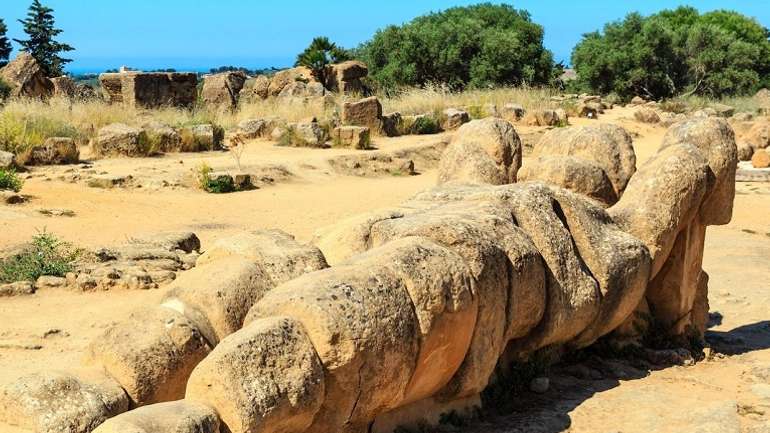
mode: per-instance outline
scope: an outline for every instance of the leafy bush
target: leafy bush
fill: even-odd
[[[52,234],[43,231],[34,236],[29,244],[23,248],[21,252],[5,259],[0,259],[0,283],[8,283],[20,281],[34,281],[41,276],[53,276],[62,277],[73,270],[73,264],[82,253],[79,249],[74,248],[69,244],[61,241]]]
[[[402,122],[402,134],[414,134],[418,135],[435,134],[441,132],[441,122],[433,115],[419,115],[417,116],[404,118]]]
[[[573,51],[572,62],[578,74],[577,87],[583,90],[604,94],[615,92],[625,100],[638,94],[655,100],[681,94],[695,94],[713,97],[752,93],[770,81],[770,32],[757,21],[736,12],[723,10],[700,15],[693,7],[680,7],[674,10],[665,10],[647,17],[632,12],[624,20],[606,24],[602,32],[587,33]]]
[[[390,26],[378,31],[371,40],[365,43],[357,49],[357,56],[368,65],[371,79],[384,90],[390,91],[402,86],[421,86],[432,83],[442,83],[454,88],[474,87],[478,88],[492,85],[547,84],[560,75],[562,69],[554,63],[552,53],[543,47],[543,27],[531,21],[530,13],[505,5],[483,4],[466,7],[454,7],[439,13],[433,13],[419,17],[401,26]]]
[[[0,190],[8,190],[16,192],[20,191],[23,185],[23,180],[19,178],[13,169],[6,169],[0,168]]]
[[[205,191],[211,193],[228,193],[233,192],[237,189],[231,176],[225,175],[212,177],[212,169],[207,163],[201,163],[196,170],[196,180],[200,188]]]

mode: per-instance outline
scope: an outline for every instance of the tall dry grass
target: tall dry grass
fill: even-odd
[[[322,99],[307,103],[296,99],[275,99],[242,101],[238,110],[204,107],[191,110],[170,108],[151,110],[139,110],[117,105],[111,105],[99,100],[73,103],[68,100],[55,98],[46,102],[35,100],[13,100],[0,107],[0,149],[20,153],[31,146],[41,144],[47,137],[62,136],[75,138],[81,144],[87,143],[105,125],[118,122],[138,127],[152,119],[176,127],[205,123],[217,124],[227,130],[234,129],[240,121],[251,118],[277,117],[287,122],[295,122],[314,117],[323,122],[337,118],[342,101],[355,99],[355,96],[337,97],[334,105]],[[528,110],[542,109],[552,106],[551,97],[558,93],[553,89],[521,87],[472,90],[456,92],[441,86],[430,86],[419,89],[408,89],[393,97],[379,95],[385,113],[397,111],[403,114],[440,113],[445,109],[462,107],[469,111],[474,118],[492,114],[485,112],[488,105],[493,104],[499,108],[508,103],[518,103]],[[719,100],[691,96],[679,99],[690,109],[702,108],[718,102],[734,106],[737,111],[756,112],[759,103],[751,97],[736,97]]]

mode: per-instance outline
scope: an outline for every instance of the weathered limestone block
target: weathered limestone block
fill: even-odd
[[[597,163],[605,172],[609,178],[618,197],[622,195],[629,180],[636,170],[636,157],[633,149],[631,136],[621,127],[608,124],[562,128],[557,128],[547,132],[533,148],[532,156],[572,156]]]
[[[104,92],[105,99],[111,103],[123,103],[130,107],[145,109],[159,108],[164,106],[181,107],[192,107],[197,99],[197,73],[150,73],[132,72],[109,73],[101,74],[99,78]]]
[[[10,96],[14,98],[24,97],[31,98],[46,98],[52,95],[54,88],[53,83],[47,78],[45,73],[42,68],[32,55],[26,52],[21,52],[15,59],[10,62],[0,70],[0,78],[12,87]]]
[[[722,225],[730,222],[735,194],[735,173],[737,169],[737,149],[734,132],[725,119],[711,118],[702,118],[692,119],[675,124],[669,129],[663,139],[661,148],[679,144],[691,144],[698,148],[707,159],[709,168],[708,191],[703,203],[700,216],[701,222],[707,225]]]
[[[92,141],[91,145],[94,153],[100,156],[147,156],[150,150],[150,144],[146,132],[139,128],[132,127],[121,123],[115,123],[103,127],[98,131],[97,135]]]
[[[522,119],[525,124],[531,126],[554,126],[566,124],[568,120],[567,114],[561,109],[553,110],[555,109],[543,109],[541,110],[535,110],[527,112]]]
[[[269,432],[307,432],[324,399],[325,382],[323,368],[310,339],[298,320],[282,317],[270,317],[253,321],[241,330],[224,339],[193,371],[187,386],[186,400],[201,402],[215,408],[230,433]]]
[[[50,80],[53,86],[53,91],[52,93],[54,97],[67,98],[71,98],[75,97],[76,93],[76,85],[74,81],[68,76],[62,76],[58,77],[52,78]]]
[[[660,122],[661,118],[658,112],[651,108],[646,107],[642,107],[635,110],[634,114],[634,118],[639,121],[644,123],[655,124]]]
[[[521,165],[522,154],[521,141],[513,126],[507,121],[496,118],[487,118],[479,120],[475,120],[463,126],[459,129],[442,155],[439,165],[439,184],[455,181],[469,183],[500,185],[516,182],[518,169]]]
[[[364,93],[364,86],[361,79],[368,75],[368,67],[362,62],[353,60],[327,66],[327,78],[325,86],[328,90],[343,93]]]
[[[288,69],[277,72],[271,79],[268,88],[268,92],[269,96],[278,96],[285,87],[293,82],[300,81],[307,83],[317,81],[308,67],[296,67],[294,68]]]
[[[451,258],[445,253],[430,252],[442,248],[423,239],[410,238],[355,256],[349,261],[328,269],[308,274],[287,283],[272,291],[254,306],[246,322],[254,318],[285,315],[295,318],[303,324],[324,365],[326,373],[326,394],[324,403],[311,430],[338,431],[345,425],[363,427],[376,415],[404,403],[421,355],[421,325],[416,308],[430,317],[423,304],[416,306],[409,293],[428,293],[437,281],[444,281],[454,299],[445,307],[448,312],[459,311],[472,307],[470,296],[462,294],[468,291],[451,287],[464,279],[449,267],[456,259],[442,266],[429,266],[428,263],[446,263],[441,257]],[[451,366],[447,365],[446,375],[419,379],[412,395],[417,396],[451,378]],[[466,348],[455,346],[448,349],[458,365]],[[458,335],[471,335],[474,321],[464,321],[464,329],[454,329]],[[459,338],[451,342],[463,346],[463,339]]]
[[[189,401],[181,400],[172,402],[159,403],[139,408],[110,419],[95,429],[93,433],[219,433],[220,422],[216,412],[210,406]]]
[[[217,241],[198,258],[197,265],[205,265],[221,259],[235,256],[242,257],[260,265],[264,268],[271,278],[278,282],[284,282],[306,273],[322,269],[328,267],[326,260],[320,250],[314,246],[299,243],[293,236],[280,230],[275,229],[271,230],[262,230],[242,233]]]
[[[82,370],[73,372],[50,371],[26,375],[7,385],[0,392],[0,421],[12,425],[39,433],[89,433],[105,420],[129,409],[129,399],[118,383],[113,379],[96,370],[90,371]]]
[[[146,133],[148,141],[152,150],[160,152],[178,152],[182,150],[182,139],[180,134],[175,129],[168,125],[157,121],[152,121],[142,125],[142,130]]]
[[[382,130],[382,106],[377,97],[370,97],[353,102],[347,102],[343,103],[341,118],[342,123],[345,125],[362,126],[369,127],[371,131],[378,132]]]
[[[453,130],[458,128],[471,120],[469,113],[466,111],[453,108],[448,108],[442,112],[446,119],[443,125],[443,129],[448,130]]]
[[[74,164],[79,161],[79,150],[74,140],[68,137],[50,137],[41,145],[32,146],[23,154],[19,158],[24,165],[45,165]]]
[[[103,368],[119,382],[131,399],[132,405],[139,406],[183,398],[186,382],[193,369],[210,351],[209,345],[193,324],[180,313],[164,307],[155,307],[140,310],[132,314],[129,319],[110,328],[94,340],[88,347],[85,360],[86,364]]]
[[[368,127],[356,126],[339,126],[334,129],[332,133],[332,140],[335,145],[363,150],[370,148],[370,130]]]
[[[240,71],[234,71],[211,75],[204,77],[201,98],[204,103],[208,105],[221,106],[228,107],[232,109],[236,108],[239,100],[239,96],[242,89],[247,78],[246,74]]]
[[[537,157],[529,160],[518,172],[518,178],[519,182],[534,181],[541,181],[560,186],[598,201],[606,207],[617,202],[617,195],[609,178],[603,169],[595,162],[576,157],[555,155]]]

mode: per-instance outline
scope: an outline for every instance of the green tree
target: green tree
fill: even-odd
[[[10,42],[6,35],[7,27],[3,20],[4,19],[0,19],[0,67],[5,66],[8,62],[9,57],[12,50]]]
[[[572,62],[578,74],[577,86],[583,90],[604,93],[615,93],[625,98],[640,95],[656,99],[692,93],[716,97],[754,92],[770,78],[770,33],[755,20],[731,11],[716,11],[701,15],[693,7],[681,7],[673,10],[665,10],[646,18],[636,13],[629,14],[624,20],[605,24],[603,31],[586,34],[572,52]]]
[[[39,63],[49,77],[63,75],[63,66],[69,63],[72,59],[63,58],[58,54],[75,50],[69,45],[57,42],[54,38],[60,34],[62,30],[55,28],[53,9],[42,5],[39,0],[33,0],[27,14],[27,18],[19,21],[24,27],[24,31],[30,39],[23,40],[13,39],[22,46],[22,50],[30,53]]]
[[[304,66],[309,68],[317,80],[325,85],[327,81],[326,73],[328,65],[345,61],[351,58],[349,53],[332,42],[326,37],[316,37],[304,51],[297,56],[295,66]]]
[[[543,47],[543,27],[531,21],[529,13],[504,4],[498,5],[484,3],[467,7],[457,7],[419,17],[401,26],[389,26],[378,31],[371,40],[361,45],[357,50],[357,56],[369,66],[371,78],[382,88],[391,89],[406,85],[417,86],[433,83],[445,84],[453,88],[483,87],[495,85],[548,84],[562,72],[555,67],[552,54]]]

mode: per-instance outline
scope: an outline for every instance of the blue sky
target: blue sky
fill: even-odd
[[[70,55],[75,59],[69,68],[77,72],[94,71],[126,65],[147,69],[165,67],[184,69],[198,69],[231,64],[250,67],[287,66],[315,35],[325,35],[343,46],[352,47],[369,38],[377,29],[390,24],[400,24],[426,12],[444,9],[452,6],[473,4],[479,1],[399,0],[372,1],[360,0],[313,1],[307,0],[276,1],[269,0],[42,0],[43,4],[54,8],[57,25],[65,31],[59,38],[78,49]],[[635,10],[647,14],[684,4],[692,5],[702,11],[724,8],[734,9],[755,18],[770,28],[770,0],[704,0],[696,1],[656,0],[636,1],[608,0],[523,0],[512,2],[515,7],[527,9],[535,21],[545,26],[545,45],[554,52],[557,59],[568,61],[572,48],[584,33],[598,29],[607,21],[616,20]],[[31,0],[1,0],[0,17],[5,19],[11,37],[23,37],[21,26],[16,20],[23,17]]]

